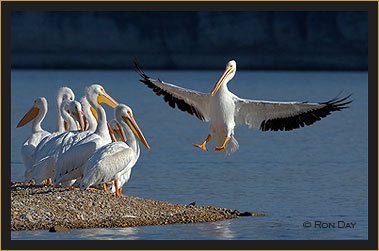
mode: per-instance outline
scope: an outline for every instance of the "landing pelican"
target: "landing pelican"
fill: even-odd
[[[299,102],[279,102],[265,101],[242,99],[230,92],[227,87],[227,83],[233,78],[236,72],[236,63],[233,59],[227,63],[224,73],[217,82],[209,95],[204,93],[186,89],[175,85],[152,79],[146,75],[138,64],[137,60],[134,61],[138,72],[143,79],[141,81],[155,92],[158,96],[163,95],[164,99],[171,107],[175,108],[175,104],[181,110],[191,114],[206,122],[210,122],[209,133],[205,141],[201,144],[192,144],[195,146],[207,151],[206,145],[211,139],[216,146],[215,150],[225,154],[230,154],[237,150],[239,146],[237,141],[234,137],[234,127],[242,125],[246,125],[250,128],[258,129],[264,131],[292,130],[306,125],[310,125],[335,111],[339,111],[346,108],[351,101],[346,101],[351,95],[341,98],[337,97],[326,102],[315,103]]]
[[[80,183],[81,189],[85,189],[92,185],[94,185],[108,182],[113,180],[115,189],[117,195],[121,196],[121,192],[123,184],[128,181],[132,167],[134,166],[140,155],[140,149],[136,138],[140,141],[150,150],[150,148],[136,122],[135,121],[130,108],[124,104],[120,104],[115,108],[114,113],[115,118],[119,125],[121,125],[117,134],[122,137],[123,141],[112,142],[96,150],[88,160],[84,170],[83,178]],[[126,132],[127,138],[122,132],[122,127]]]
[[[32,126],[32,132],[31,136],[24,141],[22,145],[21,150],[22,157],[25,167],[25,174],[24,172],[25,181],[28,182],[32,180],[32,169],[34,162],[34,156],[35,150],[38,144],[46,137],[50,135],[50,133],[41,128],[41,123],[46,115],[48,110],[47,100],[43,97],[39,97],[34,101],[33,106],[23,117],[18,124],[16,128],[22,127],[34,119]]]
[[[84,168],[87,161],[96,150],[104,145],[111,143],[111,138],[108,129],[105,111],[100,104],[103,103],[113,108],[114,108],[119,104],[106,93],[101,85],[94,84],[86,89],[86,97],[91,106],[96,110],[98,118],[98,123],[95,132],[89,134],[76,143],[70,146],[68,150],[61,155],[57,160],[55,173],[53,181],[54,185],[67,181],[80,178],[83,174]]]

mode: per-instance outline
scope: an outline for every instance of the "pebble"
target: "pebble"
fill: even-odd
[[[57,225],[52,227],[49,229],[49,232],[71,232],[71,230],[67,228],[62,226]]]

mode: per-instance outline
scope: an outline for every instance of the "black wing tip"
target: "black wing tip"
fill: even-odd
[[[136,56],[135,55],[134,60],[135,70],[140,76],[146,80],[147,80],[151,79],[146,75],[142,69]]]
[[[350,108],[347,105],[351,104],[353,101],[354,100],[350,99],[352,97],[353,93],[350,94],[344,97],[340,98],[342,93],[342,90],[336,97],[326,102],[320,103],[325,105],[331,109],[331,113],[333,111],[339,111],[343,109]]]
[[[185,101],[175,97],[170,93],[166,91],[154,84],[150,78],[143,71],[139,64],[137,57],[134,57],[135,70],[143,79],[138,80],[143,83],[154,91],[157,96],[163,95],[164,99],[165,102],[169,104],[169,106],[175,109],[176,106],[182,111],[188,112],[189,114],[194,115],[199,118],[199,119],[204,121],[205,119],[201,112],[191,105],[186,103]],[[164,82],[158,79],[159,82],[163,83]]]
[[[350,94],[344,97],[340,98],[342,90],[336,97],[326,102],[320,103],[318,104],[323,104],[324,106],[320,108],[296,115],[291,117],[271,119],[262,121],[260,128],[261,131],[283,131],[283,130],[287,131],[310,125],[316,122],[329,115],[335,111],[340,111],[350,107],[346,106],[354,101],[349,99],[354,94]]]

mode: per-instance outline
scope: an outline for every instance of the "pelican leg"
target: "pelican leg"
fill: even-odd
[[[108,192],[107,188],[105,183],[103,183],[104,192]]]
[[[216,146],[215,151],[219,151],[225,148],[225,146],[229,138],[230,137],[226,136],[223,144],[221,147],[217,147]]]
[[[90,187],[89,187],[84,190],[97,190],[97,189]],[[70,186],[70,188],[71,188],[71,187]],[[73,190],[73,189],[72,188],[72,190]]]
[[[46,178],[46,185],[48,186],[52,186],[53,185],[51,179],[52,178],[48,178],[47,180]]]
[[[116,194],[117,196],[121,196],[121,193],[118,188],[118,181],[116,180],[114,180],[114,185],[116,190]]]
[[[204,142],[200,145],[194,144],[192,144],[193,146],[198,147],[206,151],[208,151],[206,147],[205,146],[209,141],[211,138],[211,134],[208,134],[208,136]]]
[[[35,182],[32,180],[30,180],[30,184],[33,185],[35,185]]]

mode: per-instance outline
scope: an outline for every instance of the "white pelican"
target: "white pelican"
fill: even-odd
[[[57,92],[55,101],[57,109],[56,127],[56,131],[52,133],[42,141],[40,143],[38,147],[41,148],[45,143],[49,142],[49,140],[62,133],[66,130],[68,130],[68,121],[65,121],[63,117],[62,116],[62,102],[66,100],[70,100],[71,101],[75,99],[75,96],[72,90],[68,87],[60,87]]]
[[[23,117],[18,124],[16,128],[22,127],[34,119],[32,126],[32,132],[31,136],[24,141],[22,145],[21,150],[22,157],[25,167],[25,171],[24,175],[25,177],[25,181],[28,182],[32,180],[32,169],[34,161],[34,153],[37,146],[44,138],[50,135],[50,133],[41,128],[41,123],[47,113],[48,107],[46,99],[43,97],[39,97],[34,101],[33,106]]]
[[[181,110],[197,116],[201,120],[210,122],[209,133],[205,141],[201,145],[193,144],[193,145],[207,151],[206,145],[211,139],[216,146],[215,150],[224,154],[228,154],[232,153],[238,149],[238,143],[234,136],[234,126],[246,125],[250,128],[254,128],[264,131],[292,130],[306,125],[310,125],[333,112],[345,109],[351,101],[346,101],[351,95],[338,99],[338,96],[335,98],[326,102],[317,103],[297,102],[279,102],[265,101],[242,99],[230,92],[227,87],[227,83],[233,78],[236,72],[236,63],[233,59],[227,63],[225,71],[217,82],[209,95],[204,93],[186,89],[178,86],[149,78],[142,70],[138,64],[137,60],[134,61],[138,72],[143,79],[141,81],[155,92],[158,96],[163,95],[164,99],[171,107],[175,108],[175,104]]]
[[[53,177],[55,168],[55,163],[60,154],[65,151],[67,144],[70,144],[70,138],[75,135],[79,133],[76,121],[78,121],[81,128],[84,128],[84,124],[82,116],[83,114],[82,110],[81,105],[78,101],[72,100],[65,100],[61,103],[60,112],[61,116],[66,125],[68,125],[69,131],[61,133],[55,132],[57,133],[50,135],[54,137],[47,137],[36,147],[35,151],[34,162],[32,170],[32,176],[33,180],[35,180],[37,184],[46,179],[50,181],[47,183],[51,184],[51,178]]]
[[[114,111],[115,119],[121,126],[117,132],[123,141],[112,142],[96,150],[87,161],[84,171],[84,174],[80,184],[81,189],[85,189],[92,185],[103,184],[113,180],[114,182],[114,186],[117,195],[121,196],[121,192],[123,184],[128,181],[132,169],[139,157],[140,153],[139,145],[136,138],[142,142],[149,150],[150,148],[137,124],[133,118],[132,111],[129,107],[123,104],[119,104]],[[122,132],[122,127],[126,132],[127,138]]]
[[[98,118],[98,123],[95,132],[89,134],[76,143],[70,146],[68,150],[61,155],[57,160],[56,164],[56,168],[53,181],[54,185],[67,181],[80,178],[83,174],[84,168],[87,161],[93,152],[104,145],[111,143],[111,139],[106,120],[106,115],[105,111],[100,104],[103,103],[113,108],[114,108],[119,104],[106,93],[101,85],[94,84],[86,89],[86,97],[91,106],[96,110]]]
[[[125,142],[126,141],[126,137],[122,128],[121,127],[122,132],[119,131],[120,127],[115,119],[114,119],[109,123],[108,124],[108,128],[110,136],[112,140],[112,142],[123,141]],[[113,185],[113,181],[110,182],[101,184],[98,184],[101,185],[105,192],[108,192],[107,186],[111,185],[112,192],[113,192],[117,191],[115,190]],[[71,186],[75,187],[79,187],[80,185],[80,181],[82,180],[78,180]],[[89,108],[90,106],[86,99],[84,100],[87,101]],[[94,187],[99,188],[99,186],[97,185]],[[117,136],[116,137],[113,131],[115,132]],[[89,111],[92,112],[92,110]],[[98,122],[96,121],[95,121],[96,123]],[[95,153],[97,151],[96,149]],[[96,115],[96,110],[95,113]]]
[[[61,105],[63,101],[68,100],[74,100],[75,98],[75,96],[72,90],[68,87],[61,87],[58,91],[56,97],[57,116],[56,123],[56,131],[57,133],[61,133],[65,131],[65,128],[67,131],[67,128],[64,127],[64,118],[63,120],[60,108],[61,110]]]

